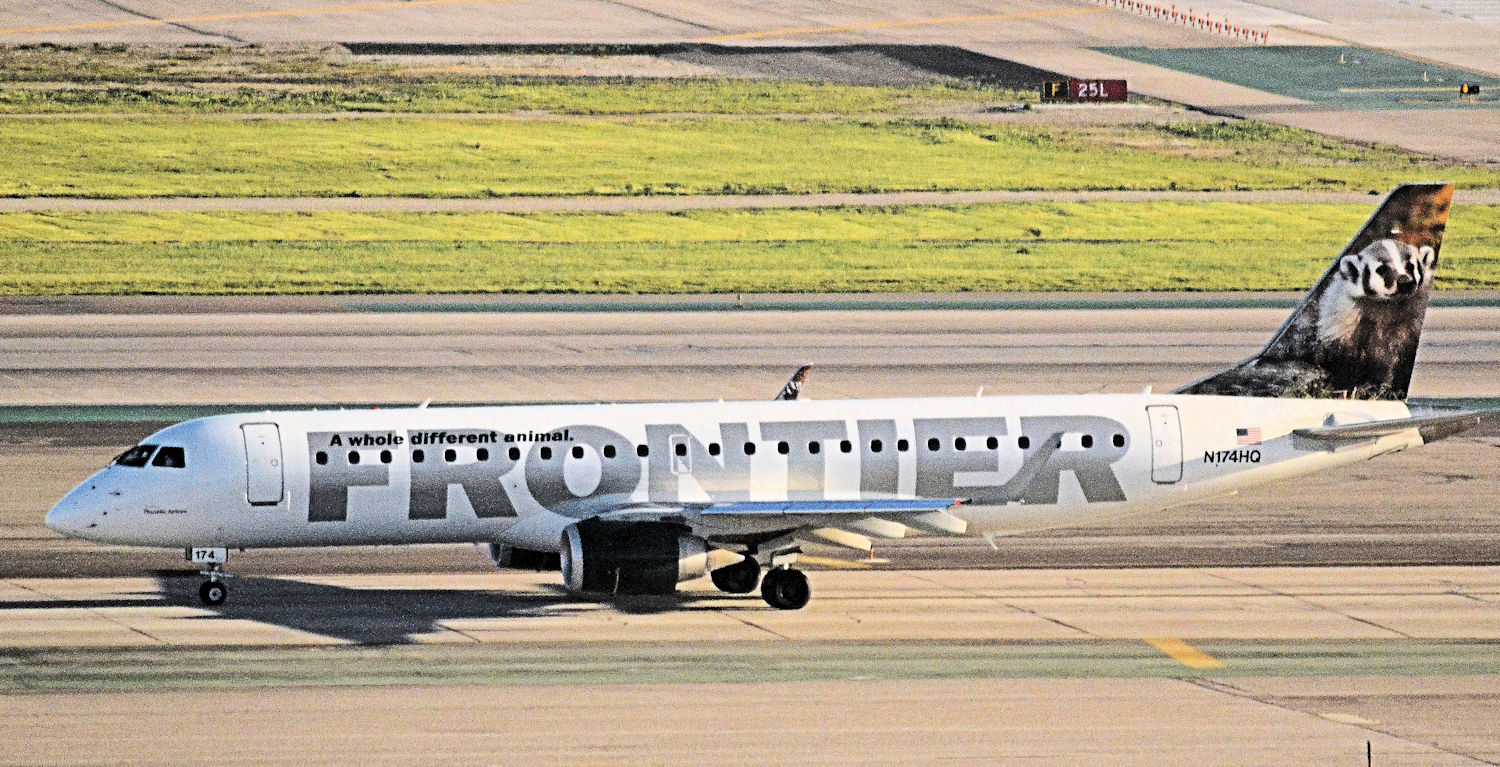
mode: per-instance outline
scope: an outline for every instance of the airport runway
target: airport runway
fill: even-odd
[[[789,613],[694,586],[685,595],[608,604],[569,601],[545,578],[517,574],[334,576],[243,580],[226,606],[211,611],[190,603],[190,584],[148,579],[0,580],[0,659],[0,728],[29,746],[0,755],[0,764],[167,764],[204,751],[230,763],[362,764],[507,762],[523,753],[526,764],[678,763],[686,756],[715,763],[926,764],[991,763],[1168,765],[1237,764],[1295,765],[1357,763],[1369,741],[1377,763],[1392,765],[1490,765],[1500,758],[1500,567],[834,572],[815,574],[816,598],[807,610]]]

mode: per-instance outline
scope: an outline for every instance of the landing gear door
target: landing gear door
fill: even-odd
[[[1183,470],[1182,433],[1179,412],[1175,406],[1151,406],[1147,408],[1150,424],[1152,456],[1152,478],[1154,482],[1162,484],[1175,483],[1182,479]]]
[[[242,424],[246,458],[247,482],[247,499],[252,506],[274,506],[280,503],[284,495],[283,457],[278,425],[273,423]]]

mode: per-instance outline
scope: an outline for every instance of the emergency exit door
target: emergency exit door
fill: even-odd
[[[1150,423],[1152,455],[1152,478],[1154,482],[1165,484],[1175,483],[1182,478],[1183,469],[1182,434],[1179,412],[1175,406],[1149,406],[1147,410]]]
[[[256,506],[272,506],[280,503],[284,493],[283,464],[282,448],[277,424],[271,423],[242,424],[246,458],[247,478],[247,498],[250,504]]]

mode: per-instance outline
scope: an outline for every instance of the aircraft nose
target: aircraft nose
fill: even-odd
[[[59,501],[47,514],[44,521],[46,527],[65,536],[74,537],[81,537],[88,528],[95,526],[92,513],[79,499],[76,490]]]

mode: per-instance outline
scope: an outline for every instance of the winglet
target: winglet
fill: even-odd
[[[812,365],[808,364],[801,367],[794,373],[774,399],[777,401],[788,401],[797,400],[799,396],[801,387],[806,380]]]

